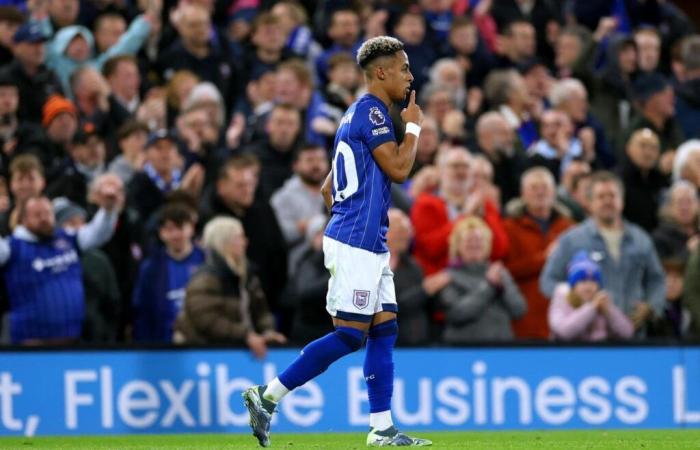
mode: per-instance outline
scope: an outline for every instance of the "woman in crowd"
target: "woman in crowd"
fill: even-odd
[[[247,240],[242,225],[237,219],[229,217],[216,217],[205,225],[203,236],[203,246],[206,252],[206,261],[201,270],[193,276],[187,287],[183,310],[176,322],[174,339],[176,343],[210,343],[218,342],[246,344],[257,358],[262,358],[266,355],[268,343],[286,343],[286,338],[275,330],[274,318],[270,312],[258,278],[250,270],[246,255]]]
[[[511,320],[521,317],[526,312],[526,303],[511,276],[501,262],[488,263],[491,250],[492,232],[483,220],[477,217],[470,216],[459,221],[454,227],[449,240],[451,267],[449,271],[451,282],[440,292],[440,299],[445,308],[445,327],[443,335],[443,342],[451,344],[459,344],[479,340],[508,340],[513,338]]]

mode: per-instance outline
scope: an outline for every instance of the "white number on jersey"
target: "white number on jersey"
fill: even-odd
[[[354,154],[349,145],[343,141],[340,141],[336,149],[335,156],[333,162],[333,180],[335,191],[334,202],[341,202],[357,192],[359,186]],[[338,159],[339,155],[343,155],[343,165],[346,182],[346,187],[342,190],[339,189],[338,172]]]

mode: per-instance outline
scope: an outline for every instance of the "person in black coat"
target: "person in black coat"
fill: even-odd
[[[327,218],[323,215],[319,215],[310,220],[306,232],[306,243],[307,249],[301,257],[292,280],[290,280],[291,292],[289,292],[290,306],[294,311],[294,317],[291,336],[291,342],[298,344],[304,344],[325,335],[333,330],[333,324],[325,310],[326,296],[330,274],[325,266],[322,245],[323,234]]]
[[[201,206],[201,226],[218,215],[233,216],[241,221],[248,240],[247,257],[255,267],[262,284],[267,300],[274,312],[287,280],[287,246],[273,210],[269,203],[256,194],[260,170],[260,161],[253,155],[245,153],[230,158],[220,170],[216,183],[204,195]]]
[[[618,172],[625,188],[624,208],[623,214],[626,219],[642,227],[648,232],[652,232],[658,223],[658,210],[661,190],[668,184],[666,179],[656,167],[660,153],[660,145],[658,137],[652,130],[646,128],[637,131],[632,134],[626,146],[626,158],[618,168]]]
[[[274,192],[283,186],[285,181],[293,175],[293,164],[300,137],[302,125],[301,113],[294,107],[280,104],[275,106],[270,113],[265,124],[265,137],[258,140],[243,149],[243,152],[253,153],[261,162],[260,173],[259,190],[263,200],[268,201]]]

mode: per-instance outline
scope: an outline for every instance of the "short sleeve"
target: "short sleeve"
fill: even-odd
[[[395,141],[394,127],[391,119],[385,111],[380,106],[376,105],[369,105],[359,110],[360,116],[356,118],[361,124],[361,135],[362,139],[367,145],[371,152],[378,147],[386,142]]]

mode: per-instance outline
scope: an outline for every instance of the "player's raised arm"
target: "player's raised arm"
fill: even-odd
[[[399,145],[393,141],[384,143],[374,149],[373,154],[376,162],[393,182],[402,183],[407,179],[413,166],[416,157],[418,138],[423,118],[423,114],[420,108],[415,101],[415,91],[411,91],[409,103],[405,109],[401,112],[401,116],[406,124],[406,131],[403,142]]]

